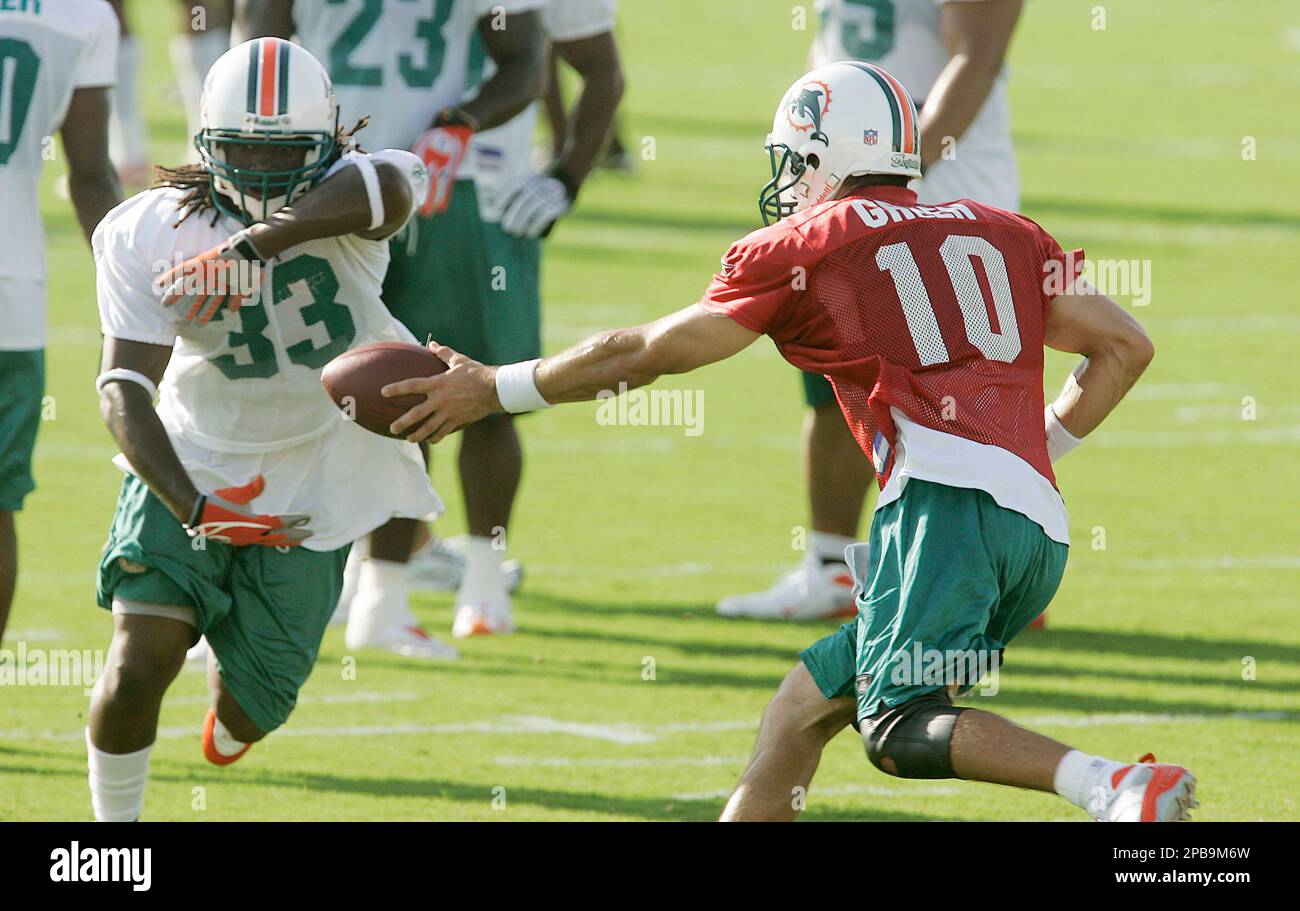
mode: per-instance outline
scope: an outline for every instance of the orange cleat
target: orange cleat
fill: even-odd
[[[217,750],[214,740],[214,732],[216,720],[215,710],[209,708],[204,723],[202,737],[202,750],[205,759],[214,765],[223,766],[228,765],[238,760],[251,748],[252,744],[247,744],[239,752],[228,756],[221,753]]]

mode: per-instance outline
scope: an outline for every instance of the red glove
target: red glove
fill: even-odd
[[[157,279],[155,286],[163,296],[164,307],[182,303],[184,307],[183,320],[205,325],[224,307],[235,313],[245,300],[256,295],[260,287],[262,258],[246,235],[247,231],[241,231],[221,244],[170,269]]]
[[[465,156],[473,131],[468,125],[448,125],[429,129],[418,138],[412,148],[413,152],[421,158],[429,174],[429,187],[428,194],[421,207],[420,214],[425,217],[445,211],[449,204],[457,172]]]
[[[300,514],[268,515],[255,515],[243,507],[263,492],[265,484],[263,476],[259,475],[246,485],[219,489],[210,495],[200,496],[191,519],[184,527],[191,536],[209,539],[234,546],[297,546],[313,533],[305,527],[310,517]]]

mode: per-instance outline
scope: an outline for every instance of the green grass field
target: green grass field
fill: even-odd
[[[1136,313],[1155,337],[1158,358],[1128,402],[1059,471],[1076,545],[1047,630],[1016,641],[990,707],[1088,751],[1123,758],[1150,750],[1197,772],[1202,820],[1300,819],[1300,598],[1300,403],[1297,399],[1300,129],[1293,114],[1300,85],[1300,21],[1282,0],[1226,5],[1168,0],[1109,5],[1105,30],[1093,30],[1092,2],[1029,3],[1013,46],[1011,92],[1026,211],[1068,246],[1085,246],[1092,257],[1150,260],[1153,295]],[[216,770],[200,758],[204,675],[187,669],[166,700],[144,812],[157,820],[711,819],[742,770],[762,708],[800,649],[831,626],[723,621],[712,613],[718,596],[763,586],[794,561],[791,528],[806,521],[798,440],[802,409],[798,377],[765,342],[735,360],[669,384],[705,392],[705,429],[600,426],[593,406],[570,406],[523,422],[528,465],[511,544],[529,572],[516,604],[518,635],[466,644],[460,663],[431,666],[382,654],[357,654],[355,679],[346,679],[342,633],[331,629],[293,719],[235,766]],[[547,244],[545,345],[555,351],[600,328],[643,321],[696,300],[729,242],[756,226],[756,194],[768,167],[761,145],[773,105],[802,67],[811,33],[791,29],[790,3],[628,1],[619,27],[629,82],[623,133],[655,156],[631,175],[601,175]],[[106,648],[111,620],[94,605],[94,569],[120,480],[92,389],[100,344],[91,261],[66,204],[52,193],[58,162],[46,174],[52,332],[48,368],[55,413],[42,429],[36,454],[39,489],[20,518],[22,576],[5,648]],[[83,688],[46,686],[0,692],[0,819],[87,819]],[[1084,820],[1083,813],[1054,797],[962,782],[905,782],[870,768],[855,736],[842,736],[830,746],[809,798],[807,820]],[[165,50],[171,2],[134,3],[149,48],[144,87],[155,156],[166,163],[180,156],[185,132]],[[435,481],[450,505],[441,533],[462,530],[450,444],[436,452]],[[450,629],[451,596],[419,596],[416,610],[437,633]],[[1051,356],[1046,385],[1055,392],[1072,362]],[[1254,137],[1257,157],[1243,160],[1243,137]]]

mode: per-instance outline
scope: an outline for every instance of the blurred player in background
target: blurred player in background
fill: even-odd
[[[66,0],[58,3],[12,3],[0,8],[0,497],[0,641],[13,597],[17,572],[17,543],[13,517],[34,487],[31,462],[44,396],[46,325],[45,239],[38,190],[43,163],[54,156],[53,133],[61,132],[71,202],[88,243],[100,219],[121,200],[121,195],[108,153],[109,90],[114,82],[118,42],[117,25],[109,8],[100,0]]]
[[[430,188],[416,219],[392,242],[392,258],[384,288],[384,303],[418,339],[446,336],[488,356],[525,357],[538,348],[537,329],[489,294],[490,258],[474,182],[458,174],[474,133],[506,123],[539,96],[543,88],[546,42],[538,12],[543,0],[445,0],[420,4],[396,0],[246,0],[237,6],[237,29],[247,36],[296,34],[302,45],[327,62],[342,111],[371,115],[365,142],[416,151],[430,171]],[[344,591],[339,616],[347,615],[346,641],[350,648],[387,647],[430,658],[454,657],[455,651],[431,638],[417,624],[408,603],[409,561],[419,529],[416,521],[393,521],[370,538],[368,559],[360,564],[354,592]],[[510,417],[496,415],[466,432],[458,458],[469,528],[465,582],[496,576],[490,584],[501,587],[504,536],[522,469],[519,439]],[[477,35],[496,68],[471,101],[464,102],[472,43]]]
[[[922,203],[968,197],[1012,212],[1019,209],[1019,179],[1012,145],[1004,60],[1022,5],[1021,0],[816,0],[821,26],[810,53],[812,67],[849,59],[875,63],[890,71],[919,102],[923,179],[913,185]],[[804,372],[803,382],[808,411],[804,435],[806,478],[812,520],[805,560],[766,591],[724,598],[716,607],[721,615],[797,620],[854,614],[852,574],[845,562],[845,549],[857,540],[872,470],[845,423],[830,382],[819,374]]]
[[[536,410],[558,402],[588,401],[624,383],[633,388],[733,356],[767,334],[790,363],[831,377],[844,416],[864,453],[870,451],[882,487],[868,547],[855,544],[848,554],[859,591],[857,621],[811,646],[767,709],[754,756],[725,818],[791,818],[816,769],[823,735],[856,723],[872,764],[889,775],[913,779],[961,778],[1057,793],[1099,820],[1172,822],[1194,807],[1194,779],[1186,769],[1145,758],[1133,764],[1088,755],[981,709],[953,706],[953,697],[972,688],[1054,596],[1065,569],[1069,520],[1051,466],[1110,414],[1155,355],[1149,338],[1127,312],[1077,278],[1083,251],[1067,254],[1047,232],[1025,217],[970,200],[923,206],[907,185],[921,169],[919,116],[901,83],[880,67],[850,61],[815,69],[793,84],[777,108],[767,143],[773,174],[759,196],[765,227],[735,242],[699,303],[646,325],[600,333],[554,357],[491,368],[436,343],[430,346],[451,368],[439,376],[413,378],[386,386],[384,395],[426,395],[391,430],[434,443],[487,412]],[[1043,404],[1044,346],[1085,356],[1054,403]]]
[[[474,134],[459,176],[474,178],[487,250],[489,311],[507,314],[521,340],[518,352],[540,355],[540,288],[541,240],[569,210],[602,151],[623,91],[623,78],[612,30],[616,16],[616,0],[549,0],[541,11],[543,26],[557,56],[576,71],[583,84],[554,159],[541,174],[531,171],[532,142],[539,104],[532,105],[503,126]],[[509,577],[491,540],[480,541],[471,535],[467,549],[469,560],[458,582],[453,635],[458,636],[511,633],[515,627],[507,581]],[[432,540],[411,559],[412,582],[437,580],[445,563]],[[483,75],[490,77],[493,69],[478,40],[471,56],[471,99]],[[502,502],[499,517],[507,519],[513,502]]]
[[[561,158],[572,133],[571,113],[567,110],[559,63],[561,59],[553,45],[548,58],[548,80],[543,102],[550,142],[549,156],[552,161]],[[616,111],[604,147],[597,160],[595,167],[627,172],[633,169],[632,160],[622,140],[620,122]],[[617,31],[611,33],[611,42],[618,46]],[[572,61],[564,61],[572,66]]]
[[[203,729],[203,753],[212,764],[227,765],[286,720],[314,663],[328,619],[338,601],[349,544],[397,515],[424,520],[441,511],[417,446],[373,435],[340,416],[319,382],[324,364],[351,347],[377,341],[413,340],[380,301],[391,235],[404,225],[427,191],[427,172],[416,156],[406,150],[350,151],[323,66],[299,46],[270,37],[238,46],[219,59],[206,78],[199,140],[202,164],[161,170],[158,185],[118,206],[96,229],[97,294],[105,344],[100,377],[101,412],[122,453],[115,461],[126,473],[98,576],[98,604],[113,613],[114,633],[105,668],[92,693],[87,736],[92,802],[98,820],[139,819],[161,701],[197,637],[205,634],[215,660],[208,662],[211,703]]]
[[[208,69],[230,46],[231,13],[229,0],[176,0],[177,28],[169,43],[169,52],[185,111],[190,139],[197,133],[201,88]],[[117,86],[113,93],[113,106],[111,126],[112,156],[123,184],[132,192],[146,185],[151,178],[147,126],[140,112],[138,79],[143,62],[143,51],[130,27],[126,0],[110,0],[118,16],[121,30],[121,44],[117,68]],[[195,153],[187,142],[187,153],[192,159]]]

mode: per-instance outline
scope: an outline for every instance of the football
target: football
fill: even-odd
[[[448,370],[447,364],[426,348],[415,344],[400,342],[378,342],[360,346],[345,352],[328,363],[321,373],[321,381],[327,393],[344,414],[370,432],[393,438],[389,430],[391,423],[423,399],[415,395],[386,398],[381,395],[382,387],[397,381],[414,377],[435,375]]]

